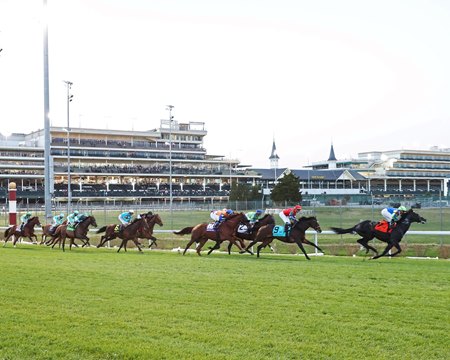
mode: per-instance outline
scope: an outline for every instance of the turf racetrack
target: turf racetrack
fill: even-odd
[[[17,248],[0,248],[1,279],[0,284],[1,312],[0,359],[277,359],[448,359],[450,339],[449,298],[450,263],[446,260],[415,260],[404,258],[365,260],[360,257],[314,257],[309,262],[302,256],[264,254],[259,260],[255,256],[215,254],[201,257],[191,253],[183,256],[177,253],[153,251],[120,253],[106,249],[77,249],[64,253],[44,247],[22,245]]]

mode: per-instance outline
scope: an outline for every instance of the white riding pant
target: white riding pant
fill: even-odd
[[[384,218],[386,221],[390,223],[392,220],[393,214],[388,211],[387,209],[383,209],[381,212],[381,214]]]

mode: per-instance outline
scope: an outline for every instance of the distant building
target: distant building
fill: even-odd
[[[251,169],[255,174],[261,177],[257,179],[265,189],[265,195],[270,194],[270,189],[279,178],[290,172],[299,177],[302,194],[314,195],[318,194],[337,195],[349,195],[362,194],[407,196],[428,194],[435,195],[440,193],[444,196],[448,196],[448,191],[450,175],[450,149],[440,149],[436,147],[429,150],[398,150],[379,152],[367,152],[359,153],[357,159],[350,159],[338,160],[335,155],[334,146],[331,145],[329,157],[326,161],[317,162],[307,166],[303,169],[297,169],[285,168],[277,170],[275,179],[272,169],[263,169],[259,168]]]

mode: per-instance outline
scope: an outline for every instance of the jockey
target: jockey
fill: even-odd
[[[60,213],[59,215],[55,215],[53,218],[53,222],[52,225],[49,230],[51,234],[52,233],[56,230],[57,227],[63,223],[64,219],[64,213]]]
[[[211,211],[210,216],[215,222],[214,227],[214,229],[217,229],[221,223],[234,213],[233,210],[224,208],[223,210]]]
[[[393,207],[384,208],[381,212],[381,214],[391,227],[400,220],[402,216],[407,210],[405,206],[401,206],[398,208],[391,208]]]
[[[20,227],[20,231],[23,231],[23,228],[30,218],[31,218],[32,214],[30,211],[29,211],[20,217],[21,223]]]
[[[122,225],[124,227],[130,224],[134,213],[134,210],[130,210],[122,213],[118,216],[118,218]]]
[[[78,209],[77,211],[76,209],[73,213],[68,215],[67,217],[68,225],[75,227],[76,225],[79,221],[78,217],[79,213]]]
[[[264,211],[260,209],[255,210],[257,211],[251,212],[246,213],[246,215],[247,219],[251,222],[250,223],[252,227],[260,218],[263,215]]]
[[[285,229],[286,237],[287,239],[288,237],[289,226],[294,224],[297,220],[296,216],[298,212],[302,210],[302,209],[301,205],[296,205],[292,208],[287,208],[283,210],[279,213],[279,215],[285,225]]]

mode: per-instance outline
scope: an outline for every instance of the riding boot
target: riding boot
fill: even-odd
[[[286,240],[289,240],[289,224],[285,224],[285,230],[284,228],[285,232],[285,236]]]

